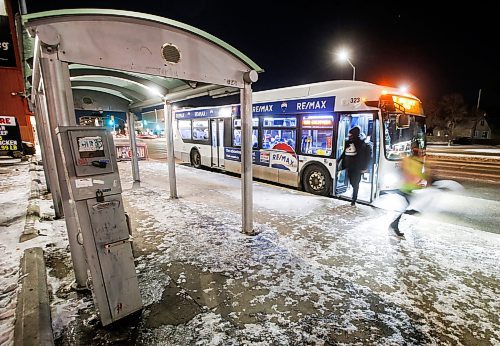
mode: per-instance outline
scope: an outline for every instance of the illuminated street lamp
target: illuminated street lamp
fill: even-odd
[[[346,51],[342,51],[337,54],[337,55],[340,61],[346,61],[350,64],[353,69],[353,76],[352,80],[355,80],[355,71],[356,71],[355,67],[350,60]]]

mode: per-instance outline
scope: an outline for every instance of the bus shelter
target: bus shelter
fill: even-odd
[[[170,198],[177,198],[172,125],[172,103],[202,96],[218,96],[239,91],[242,108],[242,153],[241,157],[242,199],[242,231],[247,234],[253,234],[252,157],[252,83],[257,81],[261,68],[238,50],[208,33],[179,22],[156,16],[126,11],[95,9],[50,11],[25,15],[21,19],[30,36],[24,43],[26,57],[31,63],[29,95],[38,119],[37,124],[47,180],[53,196],[56,215],[64,215],[67,227],[77,286],[85,286],[87,276],[83,258],[83,251],[78,241],[78,224],[71,202],[64,165],[60,164],[63,155],[55,131],[56,127],[76,125],[74,94],[84,90],[106,95],[107,100],[124,104],[127,109],[130,127],[134,122],[132,110],[160,104],[164,105],[170,192]],[[137,157],[133,152],[133,172],[134,180],[139,180]],[[136,150],[135,131],[129,128],[132,151]],[[32,53],[32,60],[27,53]]]

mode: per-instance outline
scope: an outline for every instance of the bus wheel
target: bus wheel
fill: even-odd
[[[331,187],[331,179],[329,174],[327,170],[323,167],[316,165],[311,165],[305,168],[303,178],[303,185],[306,192],[318,195],[329,196]]]
[[[198,150],[197,149],[193,149],[191,152],[190,158],[191,160],[191,165],[196,168],[200,168],[201,166],[201,156]]]

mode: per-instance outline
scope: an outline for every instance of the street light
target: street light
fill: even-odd
[[[355,74],[356,70],[355,67],[350,60],[346,51],[342,51],[337,54],[337,55],[340,61],[346,61],[350,64],[353,69],[353,76],[352,80],[355,80]]]

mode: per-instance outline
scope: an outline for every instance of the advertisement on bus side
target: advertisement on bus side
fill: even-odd
[[[283,151],[268,151],[260,150],[258,151],[253,151],[252,158],[252,163],[257,165],[292,171],[296,171],[298,166],[298,162],[297,155],[294,153]],[[234,161],[241,162],[241,148],[225,148],[224,155],[225,160],[229,160]]]

